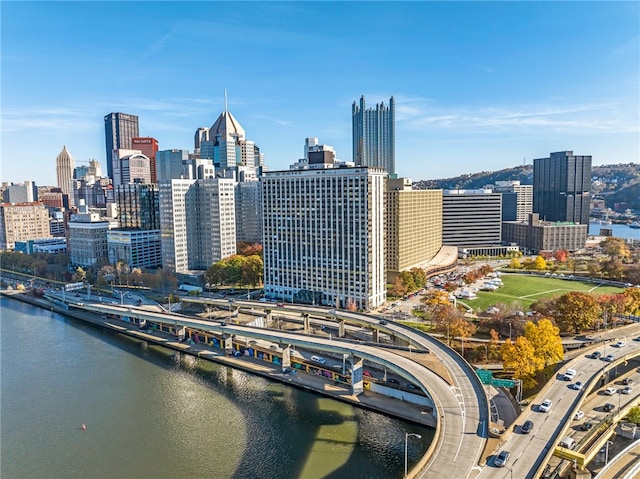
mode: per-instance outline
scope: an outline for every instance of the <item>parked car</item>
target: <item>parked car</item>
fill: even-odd
[[[615,408],[615,406],[611,403],[607,403],[603,406],[603,410],[606,412],[610,412],[614,410]]]
[[[506,464],[510,456],[510,454],[508,451],[502,450],[496,457],[494,461],[494,465],[497,467],[504,467]]]
[[[615,395],[617,393],[617,389],[613,387],[609,387],[604,390],[604,392],[605,394],[611,396]]]
[[[529,434],[533,428],[534,427],[534,423],[530,420],[528,420],[524,422],[520,429],[523,434]]]
[[[569,388],[576,390],[581,390],[583,386],[583,383],[579,381],[575,383],[569,385]]]
[[[552,406],[552,401],[549,399],[545,399],[539,406],[538,408],[540,412],[549,412]]]
[[[584,412],[580,410],[576,412],[573,418],[573,420],[581,420],[584,416]]]

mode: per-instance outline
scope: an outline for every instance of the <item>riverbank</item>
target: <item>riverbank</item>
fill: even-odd
[[[201,343],[190,345],[180,342],[172,335],[161,332],[140,331],[136,326],[124,321],[112,319],[106,321],[94,313],[78,310],[68,310],[43,298],[37,298],[26,293],[12,290],[0,290],[0,295],[54,312],[135,338],[208,360],[286,384],[301,389],[347,403],[360,408],[377,412],[399,419],[430,427],[436,427],[430,420],[432,414],[424,414],[423,409],[415,405],[367,391],[357,396],[352,395],[350,388],[340,384],[330,383],[320,377],[305,373],[289,374],[283,373],[277,364],[265,362],[255,358],[226,356],[224,350]]]

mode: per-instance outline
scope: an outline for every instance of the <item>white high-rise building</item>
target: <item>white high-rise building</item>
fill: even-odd
[[[236,253],[235,207],[233,179],[218,178],[195,180],[174,180],[159,183],[160,218],[163,266],[173,272],[184,273],[196,270],[205,270],[214,263]]]
[[[303,301],[342,307],[354,306],[360,309],[375,309],[386,301],[385,254],[385,180],[388,174],[382,168],[366,167],[337,167],[345,164],[336,162],[334,168],[323,162],[297,170],[268,172],[261,176],[263,203],[264,290],[267,297]]]

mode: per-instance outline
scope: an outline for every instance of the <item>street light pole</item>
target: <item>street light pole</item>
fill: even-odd
[[[408,440],[409,436],[412,436],[418,438],[416,439],[421,439],[421,435],[414,433],[405,433],[405,440],[404,461],[404,476],[406,479],[408,472]]]

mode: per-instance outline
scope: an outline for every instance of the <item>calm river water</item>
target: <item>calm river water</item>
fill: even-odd
[[[1,367],[0,475],[3,479],[78,478],[88,479],[191,478],[304,478],[401,478],[404,470],[405,431],[421,434],[422,440],[409,439],[409,463],[417,461],[432,439],[434,431],[359,409],[212,363],[133,339],[6,298],[0,298]]]

